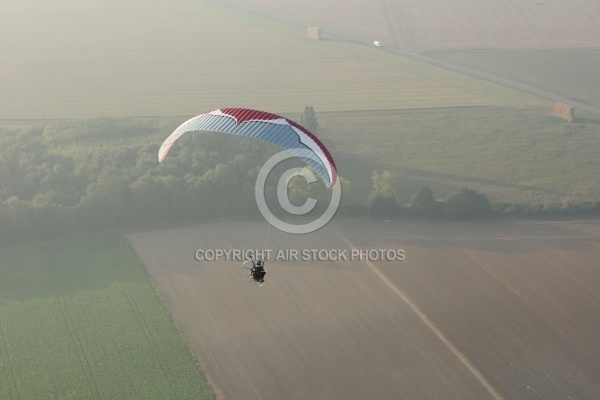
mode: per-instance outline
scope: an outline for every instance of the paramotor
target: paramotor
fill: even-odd
[[[279,146],[287,150],[304,161],[308,165],[312,167],[329,189],[337,183],[337,174],[335,164],[331,155],[321,141],[312,133],[297,123],[281,116],[263,111],[239,108],[223,108],[204,113],[190,119],[178,127],[161,145],[158,155],[159,162],[162,162],[177,139],[188,132],[197,131],[208,131],[228,133],[262,140]]]

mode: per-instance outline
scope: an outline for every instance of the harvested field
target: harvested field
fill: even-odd
[[[494,75],[505,77],[520,83],[554,93],[592,105],[600,106],[600,49],[567,49],[563,50],[515,51],[444,51],[430,53],[434,57],[477,70],[486,71]]]
[[[460,0],[449,2],[442,2],[434,0],[411,1],[405,0],[381,0],[377,2],[365,0],[356,0],[349,2],[309,0],[298,3],[269,0],[231,0],[232,3],[278,16],[283,19],[294,19],[299,22],[320,24],[322,28],[360,37],[379,39],[397,46],[425,49],[513,49],[596,48],[600,46],[600,6],[595,0],[574,0],[567,3],[557,0],[533,1],[529,2],[509,0]]]
[[[477,399],[494,398],[593,399],[600,391],[600,276],[596,263],[600,256],[600,222],[562,223],[525,222],[478,224],[378,223],[370,221],[339,220],[314,234],[298,236],[272,233],[267,248],[278,249],[404,249],[405,261],[269,261],[268,284],[260,289],[245,284],[237,262],[223,261],[200,262],[193,259],[197,249],[261,249],[265,243],[266,222],[216,224],[134,234],[129,236],[211,383],[223,398],[265,399],[322,398],[448,398]]]
[[[546,0],[542,2],[530,2],[506,0],[462,0],[450,2],[441,2],[433,0],[413,2],[399,1],[406,4],[404,8],[413,28],[416,32],[418,47],[429,49],[485,48],[506,49],[558,48],[575,47],[600,47],[600,27],[597,22],[600,18],[600,7],[595,0],[577,0],[566,3],[558,0]],[[396,17],[402,18],[403,14]]]
[[[149,5],[142,0],[91,2],[26,0],[0,9],[0,46],[4,61],[0,66],[0,119],[58,118],[108,116],[139,116],[190,115],[224,106],[235,106],[297,113],[310,104],[318,111],[483,105],[522,105],[541,104],[540,100],[511,90],[370,48],[332,40],[315,41],[306,38],[306,28],[278,22],[204,0],[195,2],[181,1]]]

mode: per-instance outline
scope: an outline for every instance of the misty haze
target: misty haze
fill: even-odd
[[[600,67],[600,4],[595,0],[483,1],[193,0],[158,1],[24,0],[0,3],[0,399],[590,399],[597,399],[600,391]]]

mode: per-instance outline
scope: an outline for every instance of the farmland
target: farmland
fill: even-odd
[[[598,223],[542,223],[470,224],[385,223],[338,220],[312,235],[271,235],[266,249],[405,249],[405,261],[318,260],[268,262],[268,284],[260,289],[246,285],[237,262],[193,260],[196,249],[263,249],[267,222],[215,224],[134,234],[129,236],[214,388],[225,398],[265,399],[296,398],[394,398],[531,399],[593,398],[600,388],[599,308],[600,278],[595,264],[600,254]]]
[[[409,30],[414,32],[412,42],[417,48],[428,49],[486,48],[501,49],[561,48],[580,47],[600,47],[600,29],[597,22],[600,17],[600,8],[597,2],[590,0],[578,0],[567,3],[554,0],[534,2],[460,0],[456,2],[441,2],[432,0],[415,2],[391,1],[387,3],[400,3],[403,13],[394,15],[396,19],[408,18]]]
[[[600,8],[594,0],[489,1],[317,0],[290,2],[269,0],[79,1],[25,0],[0,4],[0,242],[0,399],[47,398],[206,399],[383,398],[538,399],[593,398],[600,392],[600,273],[600,222],[436,223],[338,219],[317,233],[299,237],[268,230],[266,221],[232,221],[253,214],[255,172],[274,149],[261,142],[228,135],[186,135],[162,165],[155,158],[160,143],[185,117],[223,106],[267,109],[296,119],[307,104],[316,108],[319,127],[317,133],[334,155],[341,175],[352,183],[348,199],[363,206],[372,189],[372,171],[390,170],[398,177],[399,202],[406,202],[425,185],[443,200],[464,187],[476,189],[493,201],[525,203],[569,211],[571,202],[599,201],[600,118],[579,113],[572,124],[551,116],[552,104],[514,90],[389,53],[385,46],[401,47],[506,76],[599,106]],[[196,249],[264,248],[279,249],[403,248],[407,258],[400,262],[353,260],[268,262],[268,284],[258,289],[247,285],[237,262],[193,260]],[[307,39],[305,26],[311,22],[325,29],[323,41]],[[196,226],[195,221],[213,221],[221,208],[221,222]],[[128,224],[130,243],[117,230]],[[384,42],[382,49],[371,45],[373,38]]]
[[[536,87],[551,93],[557,93],[569,98],[600,107],[600,50],[594,49],[564,50],[514,51],[471,51],[449,52],[433,52],[429,55],[478,70],[485,70],[492,74],[506,77],[517,82]]]
[[[352,193],[356,201],[365,199],[371,189],[371,171],[390,170],[399,176],[401,184],[401,199],[406,202],[423,186],[430,186],[437,197],[446,198],[463,187],[471,187],[484,192],[493,201],[536,202],[591,201],[600,196],[597,177],[599,148],[598,139],[600,119],[580,115],[579,122],[567,123],[551,115],[551,110],[543,108],[481,107],[450,107],[444,108],[405,110],[385,110],[365,112],[335,112],[318,114],[321,130],[335,146],[340,174],[353,182]]]
[[[568,4],[557,0],[550,0],[534,2],[520,2],[509,0],[462,0],[447,2],[431,0],[416,1],[396,0],[381,0],[377,2],[365,0],[356,0],[348,2],[308,0],[302,3],[290,4],[273,0],[233,0],[229,2],[286,19],[299,20],[320,25],[325,28],[352,36],[378,39],[396,46],[420,50],[463,49],[523,49],[594,48],[600,47],[600,28],[597,23],[600,18],[600,7],[595,0],[572,0]]]
[[[259,10],[282,20],[289,20],[292,14],[296,22],[301,15],[304,23],[317,23],[327,30],[367,41],[378,39],[388,46],[418,51],[464,66],[502,76],[515,81],[597,106],[600,101],[596,82],[600,82],[598,52],[600,45],[600,29],[596,21],[600,19],[600,7],[592,0],[576,0],[567,4],[557,1],[532,2],[463,0],[450,2],[429,1],[411,2],[399,0],[381,0],[377,3],[361,0],[345,2],[343,6],[336,6],[335,1],[322,2],[310,0],[301,4],[285,4],[268,0],[246,0],[232,2],[244,6],[244,10]]]
[[[167,398],[212,399],[212,395],[184,341],[150,282],[145,270],[118,232],[83,235],[48,241],[37,241],[0,248],[0,375],[0,399],[32,399],[55,398],[76,399],[91,398],[163,399]]]
[[[155,4],[151,7],[139,0],[128,1],[126,7],[114,0],[92,5],[64,0],[51,3],[30,0],[7,8],[0,13],[0,35],[17,39],[0,42],[4,62],[0,68],[2,95],[0,99],[0,118],[57,118],[64,117],[193,115],[203,111],[228,105],[272,110],[279,113],[300,111],[308,104],[320,111],[386,109],[475,105],[523,105],[542,104],[539,100],[500,87],[362,46],[332,39],[317,42],[306,38],[306,26],[298,27],[218,5],[208,1]]]

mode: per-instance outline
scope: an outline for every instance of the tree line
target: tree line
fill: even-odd
[[[228,135],[210,134],[184,136],[170,151],[167,161],[159,164],[157,158],[159,145],[179,121],[159,119],[123,119],[97,118],[88,120],[67,120],[29,123],[7,122],[0,124],[0,243],[38,237],[46,237],[83,231],[144,224],[213,220],[221,216],[231,218],[260,216],[255,198],[254,186],[258,172],[267,159],[279,149],[259,141]],[[600,215],[600,202],[573,204],[519,204],[507,203],[491,204],[484,194],[466,188],[444,200],[436,199],[429,188],[424,188],[414,195],[409,205],[398,202],[401,186],[392,172],[373,172],[373,191],[363,203],[347,204],[343,195],[339,214],[379,217],[414,216],[436,219],[473,219],[499,216],[522,217],[543,217]],[[328,192],[318,185],[309,185],[301,179],[295,177],[288,188],[290,202],[302,205],[308,196],[319,199],[327,198]],[[307,108],[300,120],[315,130],[318,126],[312,108]],[[277,182],[270,182],[266,190],[269,199],[276,199]],[[343,193],[351,190],[351,182],[341,178]]]
[[[577,203],[570,202],[554,203],[520,203],[502,202],[494,203],[490,202],[486,195],[473,189],[463,188],[457,193],[445,199],[436,199],[430,187],[423,187],[418,193],[414,194],[408,204],[404,204],[398,201],[400,190],[400,185],[396,176],[391,171],[379,171],[372,174],[373,189],[362,212],[375,217],[414,216],[435,219],[458,220],[471,220],[491,218],[584,218],[600,215],[600,201],[581,202]]]

